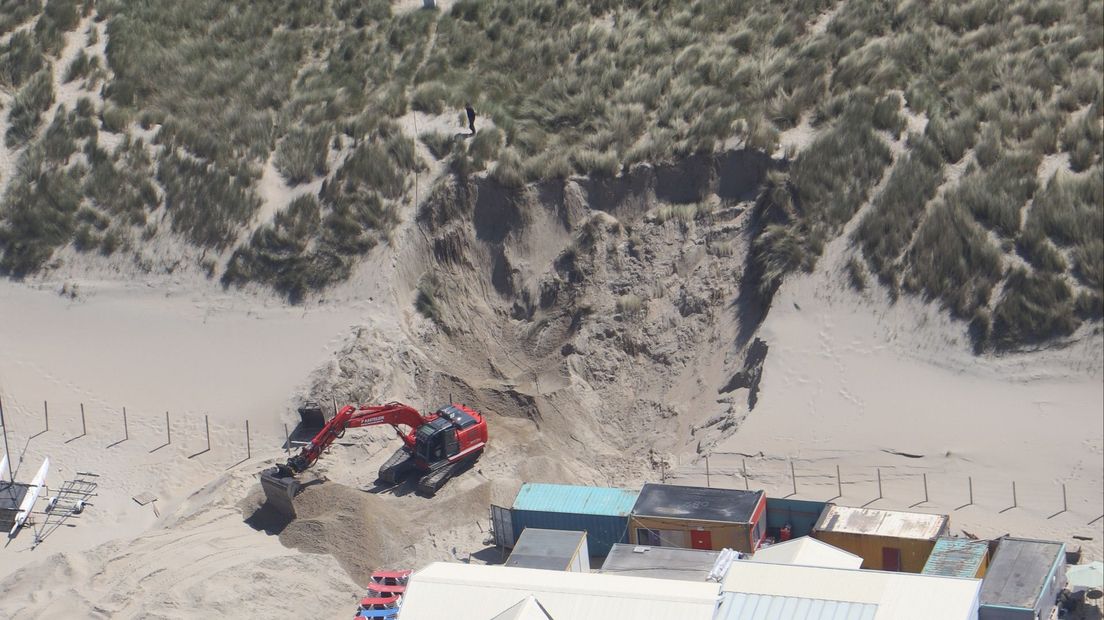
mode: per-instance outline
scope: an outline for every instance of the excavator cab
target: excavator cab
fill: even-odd
[[[428,464],[438,463],[456,454],[459,450],[459,445],[454,425],[446,418],[440,417],[417,429],[416,433],[415,456]]]

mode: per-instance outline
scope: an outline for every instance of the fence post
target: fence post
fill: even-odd
[[[124,429],[124,439],[127,440],[129,439],[129,435],[127,415],[126,407],[124,406],[122,410],[123,411]]]
[[[290,436],[288,430],[286,422],[284,425],[286,442],[285,445],[285,450],[286,454],[290,455]]]
[[[49,430],[48,407],[48,402],[44,399],[44,407],[45,427],[46,432]]]
[[[709,459],[707,455],[705,458],[706,474],[707,484],[707,488],[711,487],[710,482],[710,474]]]
[[[245,422],[245,428],[247,443],[247,459],[252,457],[251,456],[250,436],[249,423],[248,418]]]
[[[878,499],[882,499],[883,497],[882,485],[882,481],[880,473],[880,468],[876,468],[877,473],[878,493],[879,491]]]
[[[211,447],[210,435],[209,426],[209,418],[207,414],[205,414],[205,428],[207,444],[207,450],[210,451]]]
[[[83,403],[80,403],[81,416],[82,422],[82,436],[87,434],[85,417],[85,413]]]
[[[167,440],[166,445],[171,445],[171,429],[170,416],[169,411],[165,411],[166,426]]]
[[[1018,507],[1017,495],[1016,490],[1016,483],[1013,479],[1012,484],[1013,506],[1014,507]]]
[[[928,486],[926,472],[923,473],[923,478],[925,498],[925,503],[929,502]]]
[[[10,462],[10,451],[8,444],[8,439],[7,434],[8,426],[4,419],[2,401],[0,398],[0,427],[2,427],[3,438],[5,450],[5,456],[9,458],[9,462],[7,467],[9,475],[9,482],[14,486],[14,473],[15,463]]]
[[[840,471],[840,467],[837,463],[836,467],[837,477],[837,489],[838,497],[842,498],[842,484]]]
[[[1063,512],[1069,511],[1068,510],[1066,484],[1064,483],[1062,484],[1063,498]]]
[[[790,460],[791,476],[793,488],[793,495],[797,495],[796,476],[792,459]]]
[[[973,492],[972,480],[972,476],[968,477],[969,489],[969,505],[973,505],[974,501]]]

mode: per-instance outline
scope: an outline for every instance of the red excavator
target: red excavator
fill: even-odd
[[[295,476],[311,467],[325,449],[344,434],[347,429],[388,424],[394,428],[404,444],[378,469],[379,480],[392,485],[409,472],[417,472],[421,477],[417,489],[420,494],[432,495],[452,477],[474,462],[483,451],[488,437],[486,421],[481,414],[463,405],[455,403],[424,416],[409,405],[393,402],[385,405],[346,406],[336,413],[301,451],[287,461],[261,473],[260,480],[269,503],[293,517],[295,512],[291,501],[299,491],[300,484]],[[400,426],[409,427],[405,434]]]

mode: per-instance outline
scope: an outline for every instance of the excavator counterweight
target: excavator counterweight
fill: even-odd
[[[481,454],[487,442],[487,423],[481,414],[463,405],[454,403],[424,416],[408,405],[394,402],[384,405],[346,406],[336,413],[298,454],[260,474],[260,481],[266,497],[267,506],[291,518],[295,517],[294,499],[302,486],[297,476],[312,466],[326,449],[349,428],[383,425],[392,425],[404,445],[379,468],[378,477],[382,483],[395,484],[412,471],[422,476],[417,492],[432,495],[451,478],[471,465]],[[305,423],[317,423],[320,412],[303,408],[300,413]],[[408,427],[405,433],[400,427]]]

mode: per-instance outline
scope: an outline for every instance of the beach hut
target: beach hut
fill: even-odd
[[[815,538],[863,558],[862,568],[880,570],[920,573],[925,565],[938,538],[946,534],[949,528],[949,518],[944,515],[847,507],[828,504],[814,527],[812,534]]]
[[[647,483],[642,489],[630,516],[629,537],[632,544],[660,547],[675,547],[710,550],[731,549],[746,553],[753,552],[765,536],[766,518],[766,498],[764,492]]]
[[[589,552],[597,557],[606,555],[614,543],[626,542],[629,515],[638,495],[638,491],[627,489],[535,483],[523,484],[510,510],[492,507],[497,530],[510,530],[506,547],[511,547],[526,528],[532,528],[586,532]]]
[[[1065,545],[1059,542],[1014,538],[1005,538],[1000,540],[983,582],[980,598],[979,620],[1033,620],[1037,618],[1049,618],[1055,606],[1059,592],[1065,587],[1066,573]]]
[[[976,578],[983,578],[988,566],[988,556],[989,546],[987,542],[960,538],[940,538],[936,542],[930,555],[921,572],[925,574],[955,577]]]
[[[575,572],[589,572],[590,566],[586,532],[527,528],[522,533],[504,566]]]

